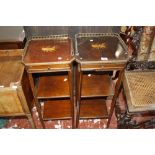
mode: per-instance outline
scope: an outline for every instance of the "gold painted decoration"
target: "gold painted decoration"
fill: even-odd
[[[52,52],[56,51],[56,46],[52,46],[54,47],[43,47],[41,50],[44,52]]]
[[[106,48],[106,43],[95,43],[90,45],[92,46],[90,47],[97,49],[102,49]]]

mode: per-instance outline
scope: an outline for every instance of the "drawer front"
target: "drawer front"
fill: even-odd
[[[18,97],[17,92],[16,90],[7,90],[3,89],[5,90],[0,90],[0,115],[3,116],[8,116],[6,115],[10,116],[13,115],[24,114],[21,104],[21,103]]]
[[[52,72],[59,70],[67,70],[67,72],[70,68],[69,64],[54,64],[50,65],[44,65],[30,66],[27,67],[28,72],[34,73],[33,72],[35,73],[36,72],[50,72],[54,71]]]
[[[120,63],[116,64],[110,63],[106,63],[104,64],[81,64],[81,69],[84,70],[90,70],[94,71],[92,70],[96,71],[109,70],[121,70],[123,67],[124,69],[125,63]]]

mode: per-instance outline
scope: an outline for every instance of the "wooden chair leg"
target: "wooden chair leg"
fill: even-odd
[[[123,129],[131,128],[130,127],[130,123],[132,116],[130,114],[126,113],[123,115],[122,114],[118,122],[118,128]]]

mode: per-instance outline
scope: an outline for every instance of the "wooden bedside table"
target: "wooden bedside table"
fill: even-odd
[[[118,91],[120,87],[120,82],[121,82],[124,70],[128,57],[127,49],[126,46],[118,34],[104,34],[94,33],[86,34],[82,34],[77,34],[75,38],[75,49],[76,47],[75,56],[77,64],[76,71],[76,97],[77,95],[76,104],[77,114],[75,127],[78,127],[79,119],[98,118],[108,119],[107,128],[109,127],[110,121],[114,110],[115,104],[116,99],[118,95]],[[118,80],[116,84],[115,89],[113,89],[112,84],[112,76],[118,71],[119,75],[118,76]],[[112,97],[112,101],[110,111],[108,114],[106,103],[106,100],[108,97]]]
[[[66,35],[55,35],[47,37],[38,37],[30,39],[27,43],[25,50],[25,54],[23,58],[23,62],[25,65],[31,82],[31,86],[35,100],[36,105],[43,128],[45,128],[44,121],[45,120],[67,119],[71,119],[73,127],[74,129],[74,113],[73,90],[72,69],[73,53],[72,42],[70,38]],[[44,106],[41,110],[40,101],[44,102]]]

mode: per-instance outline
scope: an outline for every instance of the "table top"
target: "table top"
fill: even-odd
[[[66,61],[70,61],[72,57],[72,42],[70,38],[66,37],[62,37],[57,36],[59,37],[40,38],[42,39],[34,38],[28,41],[27,46],[25,50],[25,54],[23,60],[23,61],[25,64],[34,63],[45,63],[56,62],[60,63]]]
[[[126,46],[118,34],[96,34],[91,33],[89,34],[77,34],[76,37],[75,41],[76,43],[76,56],[79,61],[99,61],[103,62],[114,61],[127,61],[128,57],[127,50]]]

